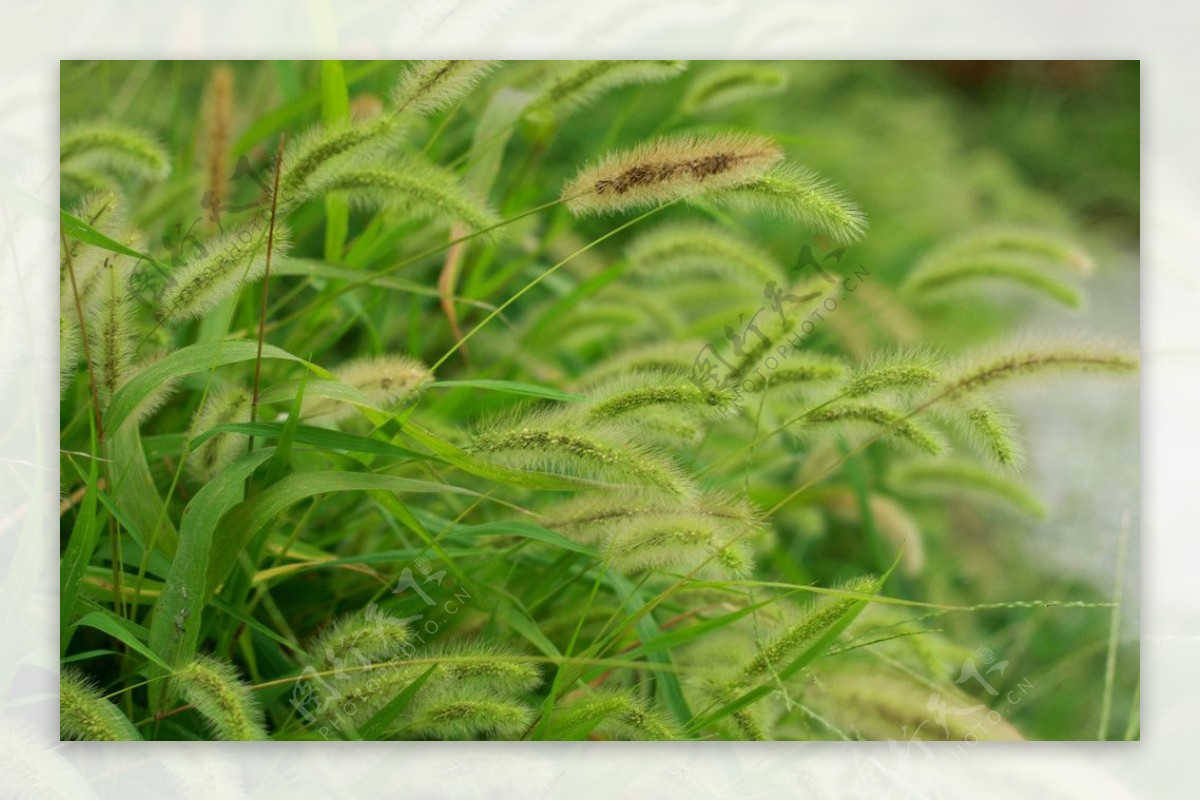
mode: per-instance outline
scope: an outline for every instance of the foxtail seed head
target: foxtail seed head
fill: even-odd
[[[948,397],[960,397],[1017,378],[1045,372],[1070,372],[1123,373],[1137,371],[1139,359],[1131,352],[1087,344],[1062,346],[1038,345],[1017,349],[994,356],[983,356],[964,367],[944,385],[943,393]]]
[[[566,62],[556,64],[556,71],[543,84],[524,112],[527,118],[548,122],[564,118],[573,112],[593,102],[606,92],[621,86],[665,81],[679,74],[686,68],[687,62],[666,60],[609,60]]]
[[[894,466],[889,475],[889,482],[897,491],[913,495],[941,497],[961,497],[965,492],[985,500],[1000,500],[1034,517],[1044,517],[1046,513],[1045,505],[1023,484],[973,462],[953,459],[949,460],[924,460],[907,462]]]
[[[427,115],[450,106],[471,92],[500,62],[481,60],[427,60],[413,63],[402,75],[393,93],[396,114]]]
[[[682,108],[689,113],[704,113],[723,109],[727,106],[747,100],[768,97],[778,94],[787,86],[787,76],[775,67],[746,64],[728,64],[706,71],[694,80],[684,97]]]
[[[99,689],[80,672],[72,668],[65,668],[60,675],[60,732],[63,740],[113,741],[142,740],[141,736],[133,725],[115,704],[103,697]]]
[[[416,217],[446,222],[459,222],[478,232],[492,228],[499,222],[493,212],[462,185],[452,173],[421,159],[410,157],[394,168],[338,163],[313,175],[304,193],[304,197],[317,197],[333,193],[345,196],[351,203],[368,208],[395,208]]]
[[[713,200],[732,207],[796,220],[842,244],[847,244],[858,240],[864,235],[867,225],[867,216],[844,192],[809,168],[795,165],[780,165],[769,171],[728,187],[713,196]]]
[[[171,678],[173,689],[202,716],[208,721],[215,736],[222,740],[263,740],[267,737],[263,716],[254,699],[248,686],[241,681],[233,665],[209,656],[200,656],[194,662],[175,672]]]
[[[809,425],[819,425],[849,422],[864,422],[883,429],[882,435],[914,446],[931,454],[941,453],[942,445],[938,438],[930,431],[917,424],[913,419],[893,409],[881,405],[864,403],[839,403],[812,412],[804,417],[802,422]]]
[[[928,351],[919,350],[880,357],[857,370],[842,389],[842,394],[847,397],[858,398],[886,390],[913,390],[928,385],[940,379],[940,359]]]
[[[690,496],[694,488],[691,482],[671,459],[631,438],[626,430],[616,426],[585,421],[575,421],[561,415],[539,413],[526,418],[511,426],[496,426],[477,435],[471,445],[476,452],[501,460],[519,469],[543,469],[606,482],[619,482],[631,489],[638,487],[660,491],[676,496]]]
[[[228,386],[211,390],[194,418],[188,433],[188,441],[220,425],[248,422],[252,396],[248,391],[238,386]],[[186,465],[191,475],[200,482],[208,482],[246,450],[247,439],[245,435],[227,432],[222,432],[206,440],[188,454]]]
[[[411,402],[417,398],[434,376],[421,362],[403,355],[384,355],[353,360],[334,368],[333,372],[338,381],[360,392],[374,408],[383,409],[401,402]],[[302,417],[320,424],[331,424],[353,416],[356,407],[330,398],[312,398],[302,404]]]
[[[260,278],[265,273],[268,242],[267,225],[252,223],[241,229],[218,238],[211,246],[178,269],[156,299],[157,313],[160,320],[181,320],[199,317],[216,306],[243,286]],[[289,236],[285,228],[277,225],[274,234],[272,247],[276,258],[288,250]]]
[[[628,150],[611,154],[595,164],[582,170],[563,188],[562,199],[575,214],[608,213],[642,208],[732,187],[753,179],[781,158],[782,154],[777,144],[765,137],[753,134],[725,134],[713,136],[678,135],[647,142]]]
[[[308,650],[316,670],[362,666],[387,661],[400,655],[412,640],[412,634],[405,623],[382,612],[373,605],[343,617],[329,626],[310,643]]]
[[[74,126],[63,132],[60,141],[60,161],[66,168],[87,167],[104,168],[136,177],[159,180],[170,174],[170,159],[164,148],[148,134],[139,130],[107,122],[97,122]]]

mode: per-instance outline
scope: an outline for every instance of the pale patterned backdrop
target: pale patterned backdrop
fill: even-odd
[[[94,1],[6,4],[0,58],[5,63],[0,99],[0,796],[65,797],[858,797],[1191,796],[1200,791],[1195,764],[1200,726],[1200,541],[1192,531],[1200,512],[1193,455],[1200,453],[1200,271],[1200,177],[1197,44],[1200,10],[1185,2],[926,1],[684,0],[409,0],[171,3]],[[606,744],[426,743],[316,744],[59,744],[57,731],[57,393],[56,176],[59,58],[187,58],[648,57],[685,58],[1141,58],[1143,63],[1142,466],[1141,573],[1143,741],[1139,744],[934,744],[935,758],[898,758],[885,744]]]

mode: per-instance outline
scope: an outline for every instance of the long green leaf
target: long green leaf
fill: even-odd
[[[78,508],[75,521],[67,546],[60,563],[60,652],[65,653],[70,641],[71,622],[84,573],[95,549],[100,521],[97,514],[97,501],[98,461],[93,459],[87,478],[87,488]]]
[[[170,354],[138,373],[115,393],[103,420],[105,432],[115,432],[150,394],[165,384],[187,375],[231,364],[254,360],[258,353],[258,343],[246,340],[233,340],[198,344],[185,347]],[[275,346],[264,344],[262,355],[264,359],[288,360],[304,364],[319,375],[327,378],[328,372]]]
[[[164,273],[168,270],[149,255],[131,248],[112,239],[84,221],[77,218],[66,211],[60,210],[60,218],[64,232],[67,237],[81,241],[109,251],[147,261]]]
[[[582,400],[584,396],[577,394],[524,382],[502,380],[480,379],[478,380],[462,380],[438,381],[430,385],[430,388],[470,388],[487,390],[567,402]]]
[[[247,478],[273,455],[274,448],[264,448],[239,457],[199,491],[184,511],[180,527],[180,544],[163,592],[155,606],[151,623],[150,646],[165,662],[178,666],[188,664],[195,656],[201,625],[201,614],[206,597],[208,566],[214,534],[223,514],[241,500]],[[163,682],[155,682],[151,687],[151,708],[157,708],[164,693]]]
[[[373,473],[314,471],[290,475],[229,511],[216,533],[208,566],[208,575],[204,598],[208,597],[225,579],[234,566],[238,555],[254,535],[260,531],[279,514],[296,502],[317,495],[334,492],[374,491],[397,492],[477,494],[451,485]]]
[[[330,451],[380,455],[419,461],[444,461],[438,457],[404,448],[385,441],[325,428],[305,425],[297,425],[294,434],[294,442]],[[235,433],[275,440],[283,435],[285,423],[232,423],[217,426],[191,440],[191,447],[196,448],[212,437],[222,432]]]
[[[157,655],[139,638],[137,630],[128,622],[107,611],[93,611],[79,620],[77,625],[81,627],[90,627],[101,631],[119,640],[135,651],[148,659],[155,665],[165,670],[170,670],[169,665]]]

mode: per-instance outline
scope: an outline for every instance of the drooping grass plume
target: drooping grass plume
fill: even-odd
[[[705,113],[719,110],[736,103],[779,95],[787,85],[787,76],[778,69],[765,65],[731,63],[707,70],[693,81],[684,98],[681,108],[688,113]]]
[[[482,60],[428,60],[415,62],[402,75],[393,93],[393,99],[396,114],[412,113],[418,115],[426,115],[451,106],[469,93],[497,66],[499,62]]]
[[[631,691],[602,690],[589,693],[555,709],[551,718],[549,737],[558,740],[577,740],[597,737],[607,740],[634,740],[670,741],[682,739],[683,731],[664,712],[634,696]]]
[[[434,377],[428,368],[419,361],[403,355],[383,355],[352,360],[337,367],[332,372],[339,381],[361,393],[372,407],[382,409],[401,403],[415,400]],[[355,406],[329,398],[314,398],[303,401],[301,415],[312,422],[324,425],[336,423],[355,415]]]
[[[806,697],[824,719],[852,738],[897,742],[906,739],[964,742],[1024,740],[1018,730],[997,711],[980,702],[949,681],[939,682],[931,688],[930,683],[921,677],[888,668],[879,662],[856,661],[820,671]],[[940,709],[946,711],[940,715],[934,714]]]
[[[121,197],[113,190],[93,191],[85,196],[71,209],[73,216],[113,239],[119,241],[127,236],[125,206]],[[87,300],[96,281],[99,268],[114,254],[78,239],[67,239],[67,246],[60,254],[60,278],[63,288],[64,309],[72,301],[67,270],[68,251],[82,300]]]
[[[1084,343],[1058,346],[1043,344],[1012,348],[997,355],[981,355],[967,362],[943,387],[942,394],[947,397],[958,397],[1019,378],[1045,373],[1067,372],[1106,373],[1112,374],[1132,372],[1138,369],[1139,359],[1129,351],[1104,346]]]
[[[67,386],[74,375],[82,355],[82,339],[77,316],[70,313],[68,309],[64,309],[59,317],[60,329],[60,361],[59,368],[60,394],[66,391]]]
[[[164,321],[185,320],[201,316],[235,293],[243,286],[260,278],[265,271],[268,239],[265,224],[253,221],[240,230],[222,236],[185,264],[178,268],[156,298],[156,312],[159,319]],[[273,249],[276,256],[284,255],[290,245],[287,229],[277,225],[274,234]]]
[[[267,737],[262,714],[248,686],[242,682],[233,665],[210,656],[201,656],[185,667],[176,671],[170,679],[174,691],[207,720],[215,737],[222,740],[261,740]]]
[[[980,280],[1016,284],[1045,296],[1070,308],[1080,308],[1083,299],[1075,288],[1047,273],[1044,265],[1020,254],[999,252],[991,253],[976,253],[944,255],[924,262],[911,272],[901,289],[909,295],[917,298],[926,297],[945,289],[953,288]]]
[[[477,642],[443,644],[421,654],[418,665],[384,665],[383,660],[415,656],[414,639],[409,632],[403,644],[393,638],[375,641],[369,662],[362,642],[331,644],[332,649],[351,655],[347,658],[323,659],[314,666],[346,672],[333,675],[334,691],[323,698],[315,713],[345,730],[362,724],[424,674],[433,661],[433,671],[389,730],[411,737],[456,738],[493,733],[509,738],[531,720],[531,711],[518,698],[541,685],[541,672],[531,660],[517,658],[516,653],[504,646]],[[499,726],[493,713],[501,709],[522,721],[522,725]],[[310,647],[310,653],[329,651],[323,638]],[[373,664],[377,666],[367,670],[349,670]]]
[[[668,408],[677,414],[713,419],[731,414],[738,399],[737,393],[727,386],[703,387],[688,379],[687,374],[643,371],[612,379],[589,390],[589,397],[583,407],[586,416],[597,421],[628,419],[636,423],[637,416],[651,408]]]
[[[972,441],[998,464],[1007,467],[1015,467],[1020,465],[1023,455],[1011,419],[997,408],[986,404],[980,404],[967,409],[962,413],[963,427]]]
[[[1095,268],[1091,257],[1077,245],[1058,236],[1032,229],[1012,226],[996,226],[968,232],[937,247],[921,260],[902,285],[902,290],[911,297],[922,298],[960,287],[966,288],[978,281],[1017,286],[1043,295],[1070,308],[1077,308],[1083,303],[1079,291],[1060,276],[1064,273],[1088,274]]]
[[[188,433],[188,442],[220,425],[248,422],[250,414],[251,393],[240,386],[233,385],[212,388],[194,417]],[[189,453],[186,463],[190,475],[199,482],[206,482],[216,476],[238,456],[246,451],[247,439],[246,435],[229,432],[221,432],[206,440]]]
[[[940,379],[940,358],[929,350],[920,349],[909,351],[904,351],[877,357],[855,371],[840,392],[847,398],[860,398],[882,391],[904,390],[910,391],[932,384]]]
[[[856,241],[864,235],[867,225],[867,216],[843,191],[807,167],[786,164],[777,166],[765,173],[724,188],[712,196],[713,200],[724,205],[754,213],[763,213],[796,220],[815,231],[825,234],[838,243],[846,244]]]
[[[557,62],[554,71],[536,91],[534,98],[526,108],[525,117],[548,124],[563,118],[593,102],[606,92],[625,85],[663,82],[680,74],[688,66],[686,61],[660,60],[610,60],[596,61]]]
[[[748,503],[718,493],[704,493],[684,501],[644,500],[631,502],[629,498],[608,494],[585,498],[565,504],[549,513],[549,525],[564,535],[581,543],[598,546],[610,565],[621,572],[635,573],[650,569],[691,570],[711,556],[712,560],[704,570],[705,574],[722,577],[746,575],[754,564],[750,548],[755,533],[763,528],[762,516]]]
[[[310,179],[321,169],[335,160],[352,156],[356,159],[372,160],[372,156],[380,155],[399,125],[395,117],[390,115],[382,115],[365,122],[349,122],[339,126],[312,129],[288,144],[284,154],[280,186],[280,208],[286,210],[311,193],[307,191]]]
[[[982,252],[987,251],[1017,253],[1038,258],[1052,265],[1061,266],[1071,271],[1085,275],[1094,271],[1095,263],[1090,254],[1076,243],[1058,234],[1027,227],[1006,225],[987,227],[969,232],[945,244],[944,253],[955,253]]]
[[[396,658],[404,652],[413,639],[412,632],[406,623],[381,611],[377,606],[371,605],[361,610],[343,617],[326,627],[308,646],[308,651],[313,660],[313,667],[319,671],[369,665],[384,662]]]
[[[861,599],[852,597],[830,595],[820,597],[809,605],[794,622],[780,627],[778,631],[759,647],[757,654],[740,668],[737,684],[743,685],[781,667],[804,646],[823,636]],[[867,576],[853,580],[838,587],[840,591],[857,595],[875,595],[880,589],[879,579]]]
[[[894,466],[889,475],[889,482],[897,491],[909,494],[956,498],[966,493],[982,499],[1000,500],[1034,517],[1044,517],[1046,513],[1045,505],[1024,485],[973,462],[955,459],[909,461]]]
[[[722,527],[710,518],[693,518],[685,520],[681,517],[673,521],[652,521],[640,519],[627,525],[622,535],[609,540],[603,549],[606,564],[625,574],[636,574],[648,570],[668,569],[689,572],[699,568],[699,576],[721,578],[746,576],[751,572],[754,563],[748,542],[722,537]]]
[[[761,287],[765,281],[773,280],[780,284],[786,280],[784,270],[769,253],[726,229],[712,224],[674,223],[661,226],[637,237],[629,247],[627,253],[633,273],[652,278],[673,278],[682,274],[695,273],[718,276],[724,279],[743,280]]]
[[[60,161],[66,169],[96,167],[135,177],[158,180],[170,174],[170,159],[163,146],[150,135],[137,129],[108,122],[93,122],[72,127],[64,131],[60,140]]]
[[[419,698],[419,706],[405,732],[421,738],[458,740],[491,738],[500,739],[516,739],[526,730],[533,719],[533,712],[527,705],[518,701],[478,691],[446,691],[422,693]]]
[[[914,419],[886,406],[868,403],[838,403],[827,407],[815,410],[805,416],[801,422],[805,425],[840,425],[852,422],[863,422],[883,431],[876,432],[886,438],[914,446],[930,454],[939,454],[942,449],[941,441],[933,431],[918,424]]]
[[[841,378],[846,372],[846,365],[835,357],[823,354],[798,352],[793,351],[779,360],[778,365],[766,372],[765,389],[784,388],[804,388]]]
[[[747,502],[722,493],[708,491],[688,500],[685,505],[660,499],[632,503],[621,495],[590,495],[562,505],[548,513],[549,526],[579,541],[590,544],[601,542],[605,537],[620,533],[621,527],[634,520],[650,520],[658,522],[675,519],[681,513],[706,518],[723,527],[732,536],[740,534],[748,528],[757,528],[764,525],[761,513]]]
[[[520,659],[514,650],[501,644],[486,642],[468,642],[440,646],[429,655],[433,659],[446,659],[439,666],[437,682],[447,681],[478,688],[497,695],[526,693],[535,690],[542,682],[541,671],[535,663]]]
[[[632,437],[628,430],[613,424],[574,420],[560,413],[538,412],[518,421],[491,426],[474,437],[471,447],[475,452],[517,468],[567,474],[604,483],[615,482],[631,488],[651,488],[678,496],[691,494],[693,487],[691,482],[673,461],[660,451],[642,444]]]
[[[91,353],[100,401],[105,408],[120,386],[129,378],[135,344],[135,332],[133,328],[133,306],[128,291],[123,257],[113,256],[99,270],[97,298],[88,318],[87,323],[92,341]]]
[[[408,157],[395,167],[382,167],[353,165],[323,169],[312,177],[303,197],[317,197],[335,193],[348,199],[351,203],[368,208],[393,208],[415,217],[447,223],[458,222],[475,231],[490,229],[498,223],[498,219],[485,203],[473,196],[451,172],[415,157]]]
[[[677,135],[646,142],[631,149],[610,154],[591,166],[584,168],[563,188],[562,199],[575,214],[606,213],[633,210],[742,185],[754,179],[782,157],[778,145],[766,137],[753,134],[723,134],[714,136]]]
[[[99,689],[79,671],[72,668],[65,668],[60,675],[60,732],[63,740],[117,741],[142,740],[141,736],[131,722],[115,704],[103,697]]]

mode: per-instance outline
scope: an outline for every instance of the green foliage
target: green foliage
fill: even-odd
[[[1071,199],[1040,192],[972,126],[982,113],[904,65],[599,61],[522,64],[427,62],[204,65],[94,65],[102,85],[64,62],[60,283],[63,732],[64,738],[676,740],[877,738],[966,737],[980,715],[930,730],[931,691],[969,709],[992,700],[955,684],[964,659],[986,644],[1013,661],[1010,677],[1057,675],[1076,686],[1069,708],[1044,695],[988,729],[990,739],[1093,736],[1103,670],[1086,647],[1107,637],[1106,596],[1024,549],[1039,515],[1050,531],[1077,527],[1073,509],[1040,476],[1116,453],[1107,433],[1051,442],[1007,390],[1081,372],[1129,379],[1137,354],[1081,335],[1055,343],[1002,288],[1053,299],[1036,313],[1081,329],[1085,279],[1119,277],[1121,232],[1079,217]],[[1121,659],[1110,684],[1114,710],[1136,690],[1136,660]],[[1036,410],[1068,418],[1083,398],[1038,394]],[[102,86],[125,86],[125,118],[110,123]],[[1025,448],[1040,473],[1017,479]]]

